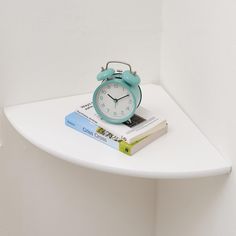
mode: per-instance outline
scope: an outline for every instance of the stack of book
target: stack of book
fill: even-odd
[[[153,113],[142,107],[139,107],[136,111],[135,115],[128,121],[121,124],[111,124],[104,121],[97,115],[92,103],[88,101],[83,103],[77,110],[69,114],[65,118],[65,124],[70,127],[101,142],[121,152],[131,156],[136,152],[141,149],[167,132],[168,126],[166,120],[153,114]]]

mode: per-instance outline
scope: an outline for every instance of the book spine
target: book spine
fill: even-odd
[[[124,145],[124,141],[120,140],[115,136],[114,136],[95,124],[83,116],[75,112],[72,113],[65,117],[65,124],[70,127],[78,131],[107,145],[119,151],[128,155],[131,155],[131,150],[132,146],[128,147],[127,146],[129,145],[125,144]]]

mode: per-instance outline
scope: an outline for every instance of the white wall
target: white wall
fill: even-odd
[[[103,0],[99,1],[75,0],[45,0],[39,1],[21,0],[0,1],[0,139],[3,143],[0,154],[0,235],[18,236],[85,235],[91,235],[102,236],[106,235],[153,236],[155,227],[155,182],[149,180],[111,175],[81,168],[65,162],[49,155],[37,149],[19,136],[2,116],[2,107],[10,105],[92,91],[98,84],[95,79],[96,75],[107,60],[115,59],[130,62],[141,77],[143,82],[158,81],[159,77],[160,39],[160,1],[151,0],[147,2],[130,0],[113,1]]]
[[[215,145],[225,158],[231,159],[234,169],[236,158],[236,148],[235,144],[236,136],[236,112],[235,107],[236,95],[235,91],[236,83],[236,30],[235,26],[236,18],[236,2],[232,0],[201,0],[197,1],[193,0],[164,0],[162,8],[162,18],[161,67],[161,82],[167,90],[171,94],[208,138]],[[197,180],[177,181],[160,181],[158,185],[157,218],[157,235],[170,236],[180,235],[185,236],[232,236],[236,235],[235,219],[236,215],[236,178],[234,170],[231,175]]]
[[[37,1],[21,0],[0,1],[0,28],[1,32],[0,43],[0,69],[1,84],[4,88],[4,105],[13,104],[53,97],[69,95],[93,90],[97,84],[96,75],[108,60],[122,60],[131,63],[140,75],[144,82],[153,81],[158,81],[159,77],[160,7],[160,1],[150,0],[147,5],[145,1],[126,0],[114,1],[103,0],[99,1],[75,0],[47,0]]]

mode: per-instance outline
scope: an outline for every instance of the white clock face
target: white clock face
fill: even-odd
[[[127,88],[118,83],[110,83],[108,84],[104,84],[97,93],[96,99],[97,103],[97,105],[102,113],[107,117],[111,118],[112,119],[120,119],[124,118],[128,116],[133,112],[134,108],[134,99],[132,95]]]

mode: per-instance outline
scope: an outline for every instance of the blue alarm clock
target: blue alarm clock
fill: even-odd
[[[104,69],[102,66],[102,70],[97,76],[97,80],[103,82],[95,89],[93,96],[93,105],[98,115],[104,120],[109,123],[118,124],[122,123],[130,119],[134,114],[137,108],[140,104],[142,99],[142,94],[140,86],[140,79],[136,72],[133,72],[130,65],[128,63],[117,61],[108,61]],[[115,70],[109,66],[111,63],[126,65],[129,69],[124,71],[120,70]]]

